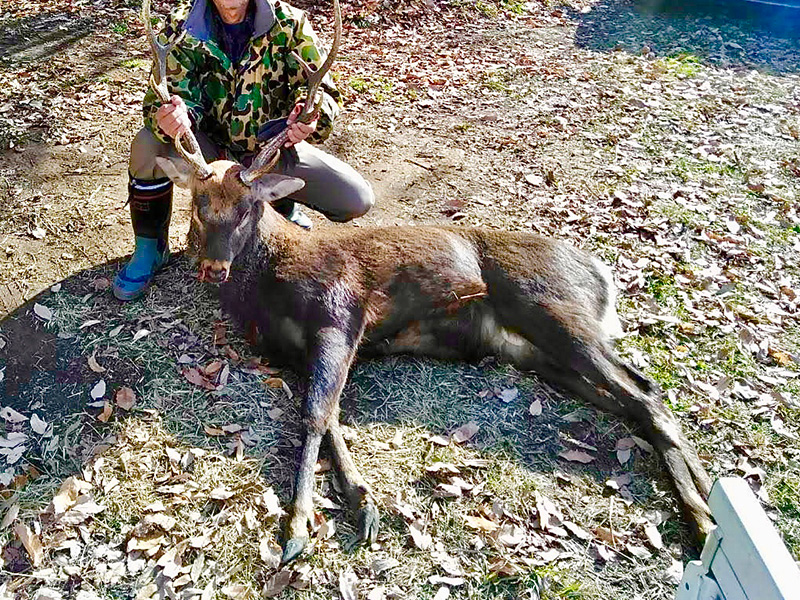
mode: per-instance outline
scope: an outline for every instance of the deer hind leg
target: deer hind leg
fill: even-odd
[[[641,428],[664,462],[689,522],[699,539],[703,540],[712,527],[709,509],[705,501],[710,490],[711,482],[697,455],[696,451],[680,430],[679,422],[662,401],[661,394],[656,385],[628,367],[601,344],[579,358],[572,369],[560,369],[552,365],[542,365],[539,371],[542,375],[601,408],[632,420]]]
[[[330,425],[328,432],[334,460],[343,491],[352,512],[357,515],[357,533],[359,542],[367,541],[371,544],[375,542],[378,533],[380,517],[370,488],[359,472],[344,439],[340,426],[337,422]]]
[[[545,378],[604,410],[628,418],[637,424],[663,459],[691,525],[702,540],[711,528],[710,513],[705,500],[710,490],[711,482],[694,449],[682,433],[675,417],[663,403],[658,386],[618,358],[610,348],[607,335],[600,322],[588,322],[577,307],[567,307],[563,310],[551,310],[545,315],[541,306],[520,311],[515,314],[533,314],[540,318],[512,319],[510,310],[497,319],[498,324],[508,323],[501,336],[495,333],[494,344],[499,353],[522,369],[535,371]]]

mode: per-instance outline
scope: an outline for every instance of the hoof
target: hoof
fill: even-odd
[[[370,502],[359,510],[358,517],[358,539],[359,543],[364,542],[371,544],[376,541],[379,529],[380,517],[377,508]]]
[[[306,547],[308,542],[308,538],[302,538],[296,537],[287,541],[284,548],[281,560],[281,564],[284,565],[296,559],[303,551]]]

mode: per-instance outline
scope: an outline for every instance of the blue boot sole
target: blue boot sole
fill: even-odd
[[[168,260],[170,255],[169,249],[166,249],[161,255],[150,274],[143,277],[131,278],[127,277],[127,265],[121,269],[114,279],[112,286],[113,295],[118,299],[122,301],[129,301],[134,300],[140,297],[145,293],[151,282],[156,272],[162,268]]]

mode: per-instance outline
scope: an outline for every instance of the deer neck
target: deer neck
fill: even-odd
[[[247,245],[242,257],[246,262],[256,261],[263,264],[265,260],[273,263],[292,249],[298,242],[298,237],[304,233],[300,229],[270,207],[265,206],[259,219],[254,222],[252,240]]]

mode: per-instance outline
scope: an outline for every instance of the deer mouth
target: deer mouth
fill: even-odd
[[[230,273],[230,264],[226,261],[208,261],[206,260],[201,263],[198,275],[198,280],[218,285],[227,281]]]

